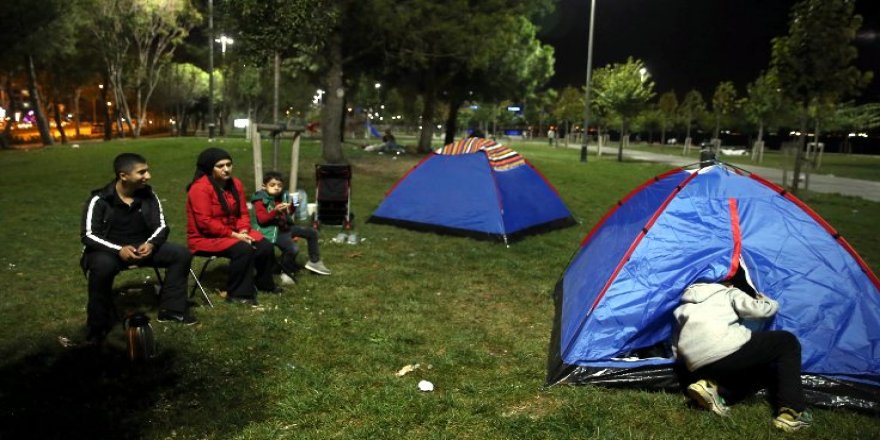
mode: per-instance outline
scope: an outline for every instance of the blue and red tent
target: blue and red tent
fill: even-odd
[[[429,155],[406,174],[386,193],[386,196],[367,222],[395,225],[412,229],[509,242],[525,236],[575,224],[574,219],[557,192],[544,176],[518,153],[494,141],[481,138],[468,138],[448,145]]]
[[[675,322],[672,313],[686,287],[695,282],[717,282],[742,273],[751,287],[780,302],[779,313],[763,328],[788,330],[796,335],[802,344],[802,376],[807,398],[816,405],[880,409],[880,281],[850,245],[828,223],[796,197],[763,178],[732,167],[717,164],[697,170],[675,169],[643,183],[607,212],[584,239],[555,288],[556,315],[548,362],[547,383],[587,383],[645,388],[679,389],[679,366],[668,350]]]

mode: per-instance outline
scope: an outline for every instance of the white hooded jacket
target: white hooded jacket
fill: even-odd
[[[751,339],[751,331],[741,323],[741,319],[757,319],[772,317],[778,310],[778,302],[759,294],[755,299],[737,288],[711,283],[698,283],[690,286],[683,293],[681,303],[673,312],[677,323],[677,332],[673,341],[673,348],[677,358],[682,359],[690,371],[694,371],[735,352]]]

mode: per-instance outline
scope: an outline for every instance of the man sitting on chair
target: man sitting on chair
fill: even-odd
[[[115,314],[112,286],[115,276],[121,271],[131,266],[162,267],[167,268],[159,302],[158,320],[190,325],[199,322],[188,311],[186,287],[192,256],[186,247],[166,241],[169,231],[159,199],[147,184],[151,178],[149,166],[143,156],[132,153],[122,153],[114,159],[115,180],[100,189],[93,191],[84,208],[81,226],[81,240],[85,247],[81,263],[88,275],[87,342],[99,345],[113,326]]]

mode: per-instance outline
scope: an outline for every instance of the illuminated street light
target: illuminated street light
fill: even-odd
[[[233,45],[235,41],[231,38],[225,35],[221,35],[220,37],[215,39],[214,41],[220,43],[221,45],[221,53],[225,55],[227,45]]]

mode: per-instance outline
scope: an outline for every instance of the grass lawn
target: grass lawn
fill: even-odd
[[[150,159],[154,187],[162,199],[172,231],[171,241],[185,243],[184,186],[190,181],[198,151],[209,145],[204,139],[172,138],[85,144],[78,149],[62,146],[26,151],[0,151],[0,186],[3,190],[0,266],[4,298],[0,307],[0,438],[387,439],[752,438],[786,438],[770,425],[770,406],[758,398],[736,406],[729,420],[687,407],[684,395],[591,387],[543,387],[553,312],[551,289],[590,227],[619,199],[648,178],[670,168],[665,165],[615,161],[612,156],[581,165],[576,151],[512,143],[553,182],[581,225],[523,240],[510,246],[363,223],[389,188],[419,157],[390,157],[346,149],[354,170],[353,202],[357,231],[365,241],[356,246],[331,243],[338,229],[324,227],[321,253],[334,275],[325,278],[302,273],[297,284],[278,296],[261,295],[262,308],[250,309],[223,304],[194,310],[202,323],[188,328],[153,322],[161,356],[149,363],[130,365],[124,357],[121,328],[111,334],[112,354],[98,358],[81,349],[61,347],[59,336],[82,341],[85,312],[85,280],[78,267],[80,211],[89,192],[112,179],[112,157],[123,151],[138,151]],[[879,204],[858,199],[807,193],[804,198],[848,239],[876,272],[880,266]],[[815,410],[816,425],[800,438],[880,439],[880,419],[848,411]],[[131,293],[120,297],[120,309],[155,310],[146,270],[124,272],[116,282]],[[216,144],[232,152],[236,174],[252,192],[252,157],[246,141],[229,139]],[[299,183],[313,196],[317,142],[304,142]],[[225,263],[216,262],[205,281],[212,292],[223,285]],[[394,375],[402,366],[419,363],[419,368],[401,378]],[[435,392],[420,392],[416,386],[421,379],[433,382]],[[272,158],[267,143],[262,157]]]
[[[864,155],[854,154],[823,153],[821,167],[813,171],[816,174],[832,175],[842,177],[875,181],[880,181],[880,155]],[[742,156],[730,156],[722,155],[721,160],[749,169],[750,166],[758,166],[783,169],[784,157],[781,150],[769,150],[765,151],[763,163],[752,162],[750,155]],[[640,143],[638,144],[631,144],[630,148],[645,151],[662,154],[681,155],[683,149],[682,145],[665,145]],[[689,152],[689,157],[693,158],[695,163],[699,161],[699,144]],[[608,147],[616,154],[618,144],[614,143]],[[793,164],[793,157],[787,160]],[[794,165],[787,165],[790,169]]]

